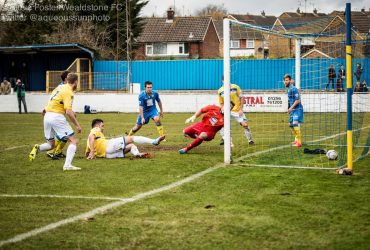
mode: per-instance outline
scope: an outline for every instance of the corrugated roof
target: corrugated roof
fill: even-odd
[[[0,52],[5,53],[24,53],[34,51],[54,52],[67,51],[83,51],[91,55],[91,58],[94,58],[94,50],[91,49],[80,44],[33,44],[35,45],[15,46],[0,46]]]
[[[203,41],[209,26],[212,21],[211,17],[175,17],[172,23],[166,22],[166,18],[158,18],[154,17],[152,18],[145,18],[143,30],[141,34],[138,38],[138,42],[184,42],[199,41]]]

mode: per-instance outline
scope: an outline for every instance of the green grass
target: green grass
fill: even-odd
[[[368,249],[370,242],[370,156],[355,163],[353,176],[336,176],[335,171],[244,167],[236,163],[230,167],[220,168],[194,181],[173,189],[116,208],[95,216],[91,221],[81,220],[32,237],[17,243],[5,245],[3,249]],[[82,168],[81,172],[62,172],[63,161],[51,161],[42,152],[32,164],[26,157],[34,144],[43,142],[42,116],[38,114],[27,115],[1,114],[0,151],[0,194],[23,194],[116,197],[127,198],[180,180],[211,167],[223,161],[222,149],[219,145],[219,136],[213,141],[203,144],[186,155],[178,155],[177,150],[185,146],[190,140],[181,136],[185,120],[190,114],[167,114],[162,122],[168,135],[167,141],[158,147],[138,145],[140,150],[153,152],[153,159],[98,159],[90,162],[82,158],[91,119],[99,117],[105,120],[106,136],[117,136],[129,130],[136,118],[136,114],[119,114],[77,115],[83,128],[74,165]],[[0,197],[0,242],[20,234],[86,212],[115,201],[89,199]],[[288,134],[282,137],[275,130],[289,132],[285,127],[286,114],[269,116],[250,113],[249,119],[256,143],[253,147],[248,146],[239,127],[233,123],[234,159],[252,152],[257,152],[269,147],[278,147],[291,140]],[[241,163],[275,164],[290,165],[310,165],[315,160],[319,166],[335,166],[336,162],[328,162],[325,157],[314,155],[304,155],[301,149],[278,150],[255,157],[247,157]],[[138,134],[157,138],[156,126],[151,122]],[[304,131],[307,142],[314,116],[307,115]],[[367,140],[367,130],[358,135],[360,144]],[[337,132],[334,128],[326,133],[321,130],[322,136]],[[276,124],[270,131],[266,131],[267,124]],[[367,115],[363,127],[369,124]],[[16,146],[20,148],[8,149]]]

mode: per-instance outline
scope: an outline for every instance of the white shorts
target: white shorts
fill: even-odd
[[[113,138],[107,141],[106,150],[106,158],[125,158],[124,151],[126,144],[125,146],[125,141],[124,137],[119,137],[117,138]]]
[[[44,134],[45,138],[49,141],[53,140],[55,135],[56,135],[59,140],[66,139],[75,134],[73,130],[67,121],[64,115],[59,113],[50,112],[46,112],[44,118]]]
[[[239,116],[239,112],[234,112],[232,111],[230,115],[232,117],[239,123],[243,122],[247,122],[248,120],[243,112],[243,116],[241,117]]]

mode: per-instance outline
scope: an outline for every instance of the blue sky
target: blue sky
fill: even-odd
[[[333,10],[345,10],[345,2],[351,2],[352,10],[359,10],[364,7],[368,12],[370,7],[370,0],[353,0],[351,1],[341,0],[268,0],[202,0],[149,0],[148,5],[143,9],[142,15],[151,16],[154,14],[157,16],[163,16],[168,7],[175,5],[176,11],[178,13],[187,15],[192,14],[197,10],[202,8],[209,4],[223,5],[230,13],[239,14],[260,14],[263,9],[267,15],[278,15],[285,11],[295,11],[299,6],[302,11],[307,10],[307,12],[312,12],[315,7],[320,12],[329,13]]]

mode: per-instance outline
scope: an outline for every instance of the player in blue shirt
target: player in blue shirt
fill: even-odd
[[[303,114],[303,106],[301,102],[301,96],[298,89],[295,87],[293,83],[290,75],[285,75],[284,78],[284,84],[287,89],[288,101],[289,106],[288,107],[288,114],[290,114],[289,123],[292,130],[292,133],[295,137],[294,143],[293,141],[291,146],[300,147],[302,146],[301,136],[300,125],[304,121]]]
[[[160,120],[160,117],[163,117],[163,112],[162,103],[159,97],[158,93],[152,90],[153,84],[149,81],[145,81],[145,92],[143,90],[139,96],[139,114],[135,125],[130,131],[127,135],[131,136],[137,132],[143,125],[148,123],[150,119],[153,119],[157,127],[158,132],[161,137],[165,136],[163,127]],[[156,102],[157,102],[160,110],[159,114],[156,106]]]

